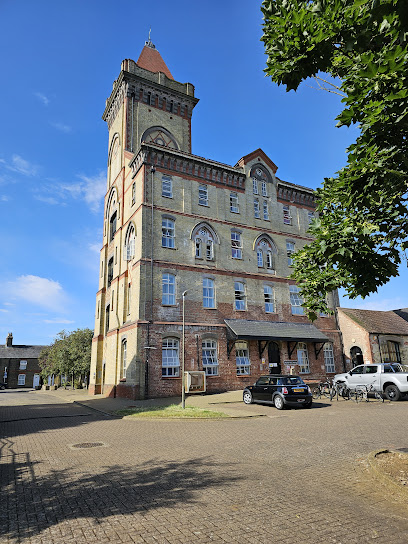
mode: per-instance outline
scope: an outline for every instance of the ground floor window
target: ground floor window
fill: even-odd
[[[24,374],[19,374],[18,377],[18,384],[19,386],[23,386],[25,385],[26,375]]]
[[[381,357],[383,362],[396,363],[401,363],[400,347],[398,342],[390,341],[381,341],[380,344]]]
[[[213,340],[206,340],[202,342],[202,358],[203,368],[205,371],[206,375],[218,375],[218,370],[217,347],[217,342]]]
[[[335,371],[335,367],[333,349],[333,345],[330,343],[325,343],[324,346],[323,350],[324,356],[325,368],[327,373],[334,373]]]
[[[248,345],[246,342],[236,342],[235,345],[236,353],[236,357],[237,375],[250,375],[250,363]]]
[[[180,374],[179,344],[178,339],[172,338],[168,338],[163,340],[162,349],[162,376],[171,377],[178,377]]]
[[[309,373],[310,371],[307,347],[306,343],[299,342],[297,345],[297,356],[298,364],[300,368],[300,373]]]

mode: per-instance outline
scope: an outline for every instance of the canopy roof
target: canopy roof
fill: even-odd
[[[225,320],[230,336],[234,339],[278,340],[292,341],[327,342],[331,340],[322,332],[313,325],[308,323],[275,322],[235,319],[237,320]]]

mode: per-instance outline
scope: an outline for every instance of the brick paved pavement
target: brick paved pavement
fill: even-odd
[[[1,462],[0,467],[1,502],[0,517],[0,542],[33,544],[129,542],[163,544],[200,543],[306,543],[312,540],[318,544],[365,542],[406,544],[408,540],[408,511],[406,505],[394,501],[367,471],[365,460],[369,452],[380,447],[407,448],[407,402],[355,404],[350,402],[322,403],[311,409],[280,412],[271,407],[227,403],[231,412],[247,415],[263,413],[264,417],[222,420],[155,420],[145,421],[114,418],[85,406],[71,403],[74,398],[38,393],[3,391],[0,395]],[[77,443],[101,443],[97,448],[74,448]],[[232,394],[218,399],[234,400]],[[207,396],[205,403],[216,398]]]

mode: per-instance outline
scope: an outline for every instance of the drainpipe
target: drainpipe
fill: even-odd
[[[151,304],[150,319],[148,320],[147,327],[146,365],[145,372],[145,398],[148,398],[149,372],[150,348],[151,350],[150,341],[150,328],[153,321],[153,263],[154,241],[153,223],[154,215],[154,176],[155,168],[153,164],[150,169],[151,175],[151,246],[150,250],[151,258],[150,281],[150,289],[151,293],[150,300]]]

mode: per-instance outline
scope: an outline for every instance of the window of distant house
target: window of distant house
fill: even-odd
[[[199,185],[198,204],[204,206],[208,206],[208,189],[207,185],[202,185]]]
[[[248,345],[246,342],[236,342],[235,345],[236,357],[236,361],[237,375],[250,375],[250,363]]]
[[[309,361],[306,343],[299,342],[297,345],[297,356],[298,364],[300,368],[300,373],[309,373],[310,371],[309,365]]]
[[[325,368],[327,373],[334,373],[335,371],[334,355],[333,350],[333,345],[330,343],[325,343],[323,348],[324,358]]]
[[[235,310],[242,311],[246,309],[246,303],[245,284],[242,282],[235,281],[237,282],[234,282],[235,300]]]
[[[293,266],[293,254],[295,251],[295,244],[292,242],[287,241],[286,243],[287,257],[288,262],[288,266]]]
[[[125,249],[124,247],[125,259],[128,261],[134,258],[135,254],[135,238],[136,234],[134,225],[132,223],[128,228],[126,233],[125,240]]]
[[[19,374],[18,377],[18,386],[23,386],[25,385],[26,375],[24,374]]]
[[[162,196],[164,197],[171,198],[173,197],[172,188],[172,178],[169,176],[162,176]]]
[[[162,218],[162,247],[173,248],[175,247],[175,221],[171,219],[167,218]]]
[[[302,305],[303,303],[303,299],[300,295],[300,288],[296,285],[289,285],[291,309],[292,315],[304,315],[304,309]]]
[[[175,275],[167,273],[162,273],[162,305],[176,305],[176,279]]]
[[[111,257],[108,262],[107,284],[107,285],[109,288],[111,284],[113,279],[114,261],[114,258],[112,257]]]
[[[120,376],[121,380],[126,378],[127,360],[127,341],[125,338],[122,342],[121,351],[121,363]]]
[[[202,227],[197,230],[194,238],[195,248],[195,257],[198,259],[205,259],[210,261],[214,259],[214,243],[213,236],[207,228]]]
[[[260,206],[259,199],[255,198],[254,201],[254,217],[256,218],[260,218]]]
[[[209,278],[203,278],[203,307],[206,308],[215,308],[215,293],[214,280],[213,280]]]
[[[285,205],[283,205],[283,223],[287,225],[291,225],[292,223],[292,218],[290,214],[290,211],[289,206]]]
[[[257,259],[257,263],[259,268],[267,267],[266,268],[274,271],[274,263],[272,246],[267,238],[262,238],[256,243]]]
[[[401,363],[400,346],[398,342],[381,340],[380,343],[380,349],[382,361],[388,363]]]
[[[202,360],[203,368],[207,376],[213,376],[218,375],[218,370],[217,347],[217,342],[213,340],[204,340],[202,343]]]
[[[19,365],[19,369],[22,370],[26,370],[27,368],[27,361],[25,360],[21,360]]]
[[[235,192],[231,192],[230,195],[230,211],[233,213],[239,213],[239,209],[238,194]]]
[[[110,242],[113,241],[116,232],[117,226],[117,211],[115,211],[112,215],[110,219],[110,231],[109,240]]]
[[[232,258],[237,259],[242,259],[242,245],[241,234],[235,230],[231,231],[231,242]]]
[[[162,376],[167,377],[178,377],[180,373],[179,345],[179,340],[175,338],[167,338],[163,339],[162,348]]]
[[[273,287],[269,285],[264,285],[264,292],[265,312],[268,313],[273,313],[274,311],[274,296]]]

